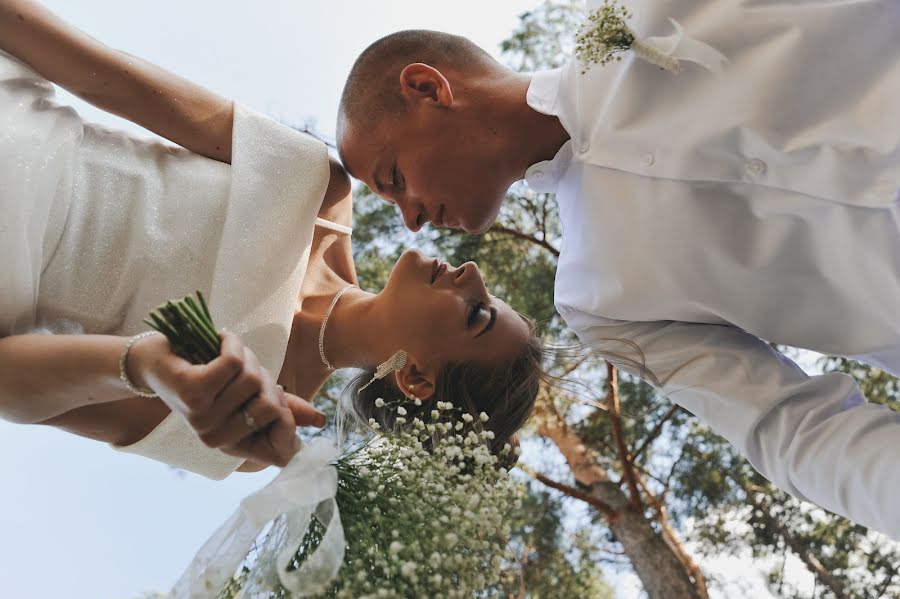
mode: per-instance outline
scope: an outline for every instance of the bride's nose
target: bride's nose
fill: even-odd
[[[453,284],[460,287],[469,284],[475,280],[480,280],[480,273],[476,264],[470,261],[460,265],[454,275]]]

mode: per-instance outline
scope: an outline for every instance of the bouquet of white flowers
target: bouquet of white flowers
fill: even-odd
[[[510,582],[503,580],[504,567],[513,561],[507,546],[510,531],[505,522],[508,513],[520,505],[521,491],[501,463],[511,463],[519,450],[507,444],[497,456],[488,449],[494,432],[484,429],[488,414],[471,415],[447,402],[438,402],[430,413],[407,420],[407,406],[378,401],[377,407],[396,410],[398,430],[380,435],[378,422],[368,421],[375,437],[342,454],[321,439],[306,446],[270,485],[244,500],[240,510],[209,540],[173,592],[176,597],[259,598],[312,597],[358,599],[422,597],[465,598],[495,594]],[[192,361],[213,359],[218,351],[209,334],[215,331],[202,297],[166,303],[147,322],[171,338],[174,351],[193,355]],[[238,568],[234,562],[235,550],[241,551]]]

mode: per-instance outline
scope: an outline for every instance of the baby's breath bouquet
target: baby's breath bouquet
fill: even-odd
[[[501,464],[513,462],[518,449],[506,444],[497,456],[488,449],[494,433],[486,429],[488,414],[472,415],[447,402],[438,401],[432,410],[422,410],[420,400],[414,400],[416,417],[409,417],[413,402],[386,403],[380,398],[375,406],[396,411],[396,430],[382,434],[376,421],[370,420],[371,437],[321,465],[321,477],[337,474],[334,495],[298,517],[292,509],[293,496],[281,492],[278,512],[261,535],[251,528],[253,543],[238,567],[215,579],[215,585],[182,584],[187,574],[172,593],[177,597],[216,597],[220,599],[312,597],[342,599],[367,599],[425,597],[465,598],[496,595],[511,582],[503,578],[513,558],[508,552],[509,527],[505,524],[510,511],[520,506],[521,490]],[[169,302],[149,320],[188,354],[199,334],[205,337],[201,345],[210,350],[208,333],[215,330],[201,296],[198,300]],[[249,496],[234,517],[231,528],[239,529],[253,505],[254,496]],[[282,471],[282,475],[308,458],[304,453],[320,450],[310,444]],[[216,567],[215,556],[208,556],[200,569],[188,571],[205,575]],[[337,575],[323,564],[336,553],[338,562]],[[229,545],[211,541],[224,538],[219,530],[203,549]],[[256,496],[279,483],[277,478]]]
[[[506,547],[510,531],[505,522],[510,511],[520,505],[519,489],[497,460],[511,456],[517,449],[505,445],[499,457],[491,453],[486,444],[493,432],[480,430],[489,417],[482,413],[478,419],[461,412],[450,403],[441,402],[425,417],[403,422],[406,408],[396,404],[400,429],[388,435],[380,435],[337,459],[338,485],[336,499],[346,538],[346,552],[339,574],[324,591],[310,595],[317,598],[360,599],[425,597],[464,598],[497,594],[508,582],[503,580],[504,567],[513,560]],[[293,594],[263,574],[267,568],[259,563],[260,555],[252,556],[219,598],[252,597],[287,598]],[[314,522],[287,568],[298,568],[317,548],[325,531],[320,522]]]

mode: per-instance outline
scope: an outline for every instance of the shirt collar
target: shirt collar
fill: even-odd
[[[534,72],[526,96],[526,102],[534,110],[541,113],[554,116],[559,116],[558,100],[561,77],[563,68]],[[541,193],[555,193],[559,180],[572,157],[571,140],[562,146],[553,159],[536,163],[527,169],[525,175],[525,181],[532,190]]]
[[[536,163],[526,170],[524,179],[531,189],[539,193],[556,193],[559,181],[568,168],[573,156],[572,141],[568,140],[560,148],[553,159]]]
[[[561,77],[564,68],[551,69],[553,70],[540,71],[533,73],[532,78],[526,96],[526,101],[529,106],[535,110],[544,114],[559,116],[559,112],[557,99],[559,93]]]

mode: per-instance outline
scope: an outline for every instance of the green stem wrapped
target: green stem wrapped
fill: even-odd
[[[221,354],[221,340],[212,319],[207,305],[200,291],[196,291],[197,300],[190,296],[166,302],[155,309],[144,322],[167,337],[175,353],[189,362],[196,364],[206,364]]]

